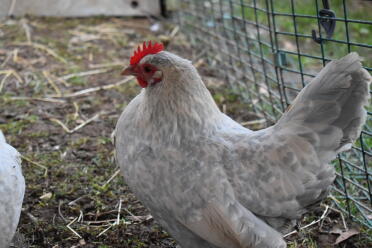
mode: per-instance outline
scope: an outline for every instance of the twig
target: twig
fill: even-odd
[[[319,222],[323,219],[325,218],[329,208],[331,208],[327,205],[326,204],[326,209],[324,211],[322,215],[318,220],[314,221],[313,221],[309,224],[305,226],[300,228],[299,230],[303,230]],[[284,235],[283,234],[283,238],[285,238],[294,234],[298,232],[299,231],[295,230],[291,232]]]
[[[71,131],[64,123],[59,120],[55,118],[50,118],[50,120],[58,124],[68,133],[72,133],[72,129]]]
[[[97,218],[104,216],[109,215],[113,213],[117,213],[117,210],[111,210],[103,212],[92,213],[90,212],[86,214],[92,216],[94,217]]]
[[[24,82],[20,75],[14,70],[10,69],[12,70],[4,70],[0,71],[0,75],[3,74],[9,74],[14,76],[14,78],[15,76],[17,80],[22,83]]]
[[[9,73],[5,74],[5,75],[1,81],[0,84],[0,94],[5,84],[6,79],[12,74],[10,73]]]
[[[120,169],[119,169],[116,171],[115,172],[106,182],[107,183],[104,183],[102,187],[104,187],[110,183],[120,172]]]
[[[134,218],[131,216],[127,216],[126,218],[133,221],[140,219],[141,221],[141,222],[149,220],[153,218],[152,215],[149,214],[145,216],[135,216],[135,218]]]
[[[179,30],[179,26],[178,25],[174,27],[171,32],[169,36],[172,40],[174,37],[175,37]]]
[[[51,78],[51,77],[48,71],[44,70],[42,72],[44,76],[47,80],[47,81],[53,88],[59,97],[60,96],[62,95],[60,88],[59,90],[59,88],[54,82]]]
[[[66,101],[62,99],[45,98],[28,97],[24,97],[20,96],[22,97],[11,97],[8,99],[13,100],[24,100],[28,101],[26,100],[33,101],[39,101],[55,103],[66,103]],[[1,93],[1,89],[0,91]]]
[[[73,104],[75,111],[73,115],[74,120],[76,120],[79,116],[79,106],[77,102],[73,102]]]
[[[16,50],[18,49],[14,49],[14,50],[8,53],[7,56],[3,62],[0,66],[0,67],[4,67],[10,59],[12,56],[15,50]]]
[[[109,69],[95,69],[97,70],[93,70],[81,72],[69,74],[61,77],[59,78],[63,80],[68,80],[75,77],[80,77],[92,75],[104,73],[109,71]]]
[[[36,224],[38,224],[39,221],[37,217],[34,216],[30,213],[26,213],[26,214],[31,220],[33,222]]]
[[[58,60],[66,64],[68,63],[63,57],[59,56],[56,52],[44,45],[37,43],[33,42],[29,43],[21,42],[23,43],[17,43],[14,45],[27,46],[31,46],[38,49],[42,50],[46,52],[50,55],[54,57]]]
[[[66,81],[60,78],[56,78],[56,80],[60,82],[66,87],[70,87],[70,83],[69,83]]]
[[[120,216],[122,204],[122,199],[120,199],[119,202],[118,213],[116,223],[115,221],[114,225],[119,225],[120,223]]]
[[[73,205],[78,201],[86,197],[86,195],[82,195],[84,196],[81,196],[74,200],[68,203],[69,206]]]
[[[110,222],[114,222],[115,224],[116,220],[117,219],[110,219],[108,220],[92,221],[84,221],[84,224],[88,225],[95,224],[110,223],[107,225],[109,225],[113,224]]]
[[[223,104],[222,107],[222,112],[226,114],[227,108],[226,104]]]
[[[58,206],[58,210],[59,216],[64,220],[62,221],[67,222],[67,220],[63,215],[61,211],[61,207],[63,203],[64,202],[60,201]]]
[[[80,96],[94,92],[102,90],[105,90],[113,88],[126,83],[132,80],[134,78],[132,77],[128,77],[116,83],[102,86],[94,87],[82,90],[72,93],[63,95],[62,98],[71,98]],[[59,97],[54,95],[53,95],[49,97]]]
[[[336,212],[339,213],[343,222],[343,225],[346,232],[348,229],[344,216],[342,212],[332,207],[329,207],[331,210]]]
[[[197,68],[198,68],[203,65],[205,61],[203,60],[205,59],[201,58],[199,60],[194,63],[194,67]]]
[[[110,68],[114,67],[123,66],[123,63],[121,62],[113,62],[113,63],[97,64],[89,64],[89,68],[95,69],[102,68]]]
[[[72,130],[72,133],[80,129],[96,119],[100,116],[100,113],[99,113],[95,115],[89,119],[79,125]]]
[[[15,71],[13,70],[11,74],[15,77],[16,77],[19,82],[21,83],[25,82],[24,81],[20,75]]]
[[[21,23],[22,27],[24,30],[26,35],[27,41],[28,43],[32,43],[31,36],[31,29],[27,22],[27,21],[24,17],[22,20],[21,18]]]
[[[319,227],[319,231],[323,230],[323,225],[325,221],[326,220],[329,213],[328,211],[324,216],[322,220],[320,222]],[[330,206],[326,205],[324,206],[331,208]]]
[[[61,78],[58,78],[48,72],[47,73],[48,78],[46,78],[52,82],[57,81],[61,83],[66,87],[70,87],[71,86],[70,83],[69,83],[65,80]]]
[[[12,70],[12,75],[17,78],[18,81],[22,83],[24,82],[24,81],[20,75],[14,70]]]
[[[331,194],[327,197],[331,198],[334,202],[339,203],[340,202],[336,197]]]
[[[52,225],[55,225],[56,214],[54,214],[53,217],[52,221]]]
[[[112,145],[116,146],[115,145],[115,140],[116,130],[114,129],[110,135]]]
[[[14,63],[18,63],[19,61],[18,53],[19,49],[17,48],[18,49],[14,49],[13,52],[13,61]]]
[[[257,119],[259,120],[255,120],[243,122],[239,123],[243,126],[248,126],[260,124],[265,124],[266,120],[264,119]]]
[[[105,229],[101,232],[99,233],[97,237],[101,236],[102,235],[114,226],[120,224],[120,216],[122,204],[122,200],[120,198],[119,203],[118,210],[118,214],[116,219],[113,223],[109,223],[111,224]],[[99,223],[106,223],[111,221],[111,222],[114,220],[109,220],[107,221],[106,219],[106,222],[99,221]],[[87,223],[89,224],[93,223],[91,222]],[[97,221],[96,222],[97,224]]]
[[[77,222],[83,222],[84,220],[84,214],[82,210],[80,210],[80,214],[78,218]]]
[[[22,155],[21,156],[22,159],[27,161],[28,162],[37,166],[43,169],[44,169],[44,177],[46,177],[47,176],[48,168],[45,166],[37,162],[33,161],[30,159]]]
[[[77,233],[70,225],[72,225],[78,218],[77,216],[76,218],[72,220],[69,224],[66,225],[67,228],[71,231],[77,236],[80,238],[82,238],[82,236]]]
[[[48,118],[52,121],[58,124],[68,133],[73,133],[85,126],[96,119],[100,116],[100,113],[98,113],[84,122],[72,129],[69,129],[64,123],[59,120],[55,118]]]
[[[129,209],[124,208],[125,211],[132,216],[135,220],[140,221],[142,220],[136,216],[128,210]]]
[[[114,224],[111,224],[110,226],[97,235],[97,237],[100,237],[102,235],[114,226]]]
[[[12,74],[13,70],[1,70],[0,73],[0,75],[5,74],[5,75],[10,74]]]

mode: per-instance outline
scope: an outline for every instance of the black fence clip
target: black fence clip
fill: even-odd
[[[330,9],[328,0],[322,0],[324,8],[319,11],[318,16],[321,17],[320,22],[321,25],[324,29],[326,31],[326,35],[327,39],[331,38],[334,32],[336,24],[336,21],[332,18],[335,18],[335,12],[331,10]],[[320,44],[321,44],[323,40],[321,37],[317,37],[316,31],[312,29],[312,37],[314,41]]]

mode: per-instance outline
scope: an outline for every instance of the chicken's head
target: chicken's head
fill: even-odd
[[[163,78],[163,73],[161,69],[158,64],[150,60],[149,55],[153,55],[162,52],[164,48],[162,44],[156,43],[152,44],[150,40],[147,46],[145,41],[141,49],[140,45],[134,53],[130,60],[130,65],[122,71],[122,75],[132,75],[136,77],[139,84],[143,89],[151,85],[161,82]]]
[[[148,118],[151,123],[156,123],[157,133],[163,133],[158,130],[160,123],[173,123],[179,131],[181,120],[193,120],[198,125],[203,125],[207,122],[214,123],[220,117],[220,112],[210,93],[204,84],[200,76],[190,60],[185,59],[167,51],[163,51],[163,45],[149,42],[139,46],[130,59],[130,65],[122,71],[122,75],[132,75],[136,77],[139,84],[143,89],[140,94],[139,98],[144,105],[141,105],[146,113],[142,116]],[[164,125],[167,134],[169,129],[168,125]],[[184,122],[186,126],[193,126],[188,122]],[[155,116],[159,116],[159,120],[152,119]],[[169,114],[166,118],[165,112]],[[141,123],[147,123],[142,120]]]
[[[190,61],[182,58],[172,53],[163,50],[164,48],[162,44],[156,43],[151,44],[151,40],[147,45],[145,41],[142,46],[139,46],[130,59],[130,65],[122,71],[121,75],[132,75],[136,77],[139,84],[142,88],[145,88],[155,86],[162,84],[173,82],[172,84],[180,78],[183,71],[187,71],[189,75],[193,67]],[[192,73],[196,73],[196,69],[195,71]]]

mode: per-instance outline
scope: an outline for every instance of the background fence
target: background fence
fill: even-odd
[[[212,67],[218,68],[232,88],[240,94],[251,106],[253,111],[263,116],[269,125],[276,122],[297,94],[329,60],[342,57],[353,50],[365,58],[363,64],[368,71],[372,72],[372,21],[369,11],[372,7],[372,1],[354,0],[283,0],[279,1],[269,0],[181,0],[179,22],[194,45],[204,53]],[[371,195],[372,179],[372,107],[369,103],[367,122],[359,139],[350,151],[342,153],[334,162],[337,172],[337,176],[331,196],[334,202],[344,213],[368,227],[372,227],[372,199]]]

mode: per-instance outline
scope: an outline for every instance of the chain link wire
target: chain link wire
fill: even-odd
[[[218,70],[234,91],[238,92],[241,97],[250,104],[252,110],[266,119],[268,125],[276,122],[294,99],[299,91],[305,86],[328,61],[339,58],[353,51],[358,52],[364,59],[363,65],[366,70],[372,72],[372,20],[366,9],[372,9],[372,1],[331,0],[285,0],[281,1],[267,0],[180,0],[181,4],[178,14],[178,21],[194,47],[203,51],[210,65]],[[351,150],[343,153],[333,162],[337,175],[331,196],[335,204],[352,219],[368,227],[372,227],[372,105],[367,106],[368,118],[360,137]]]

